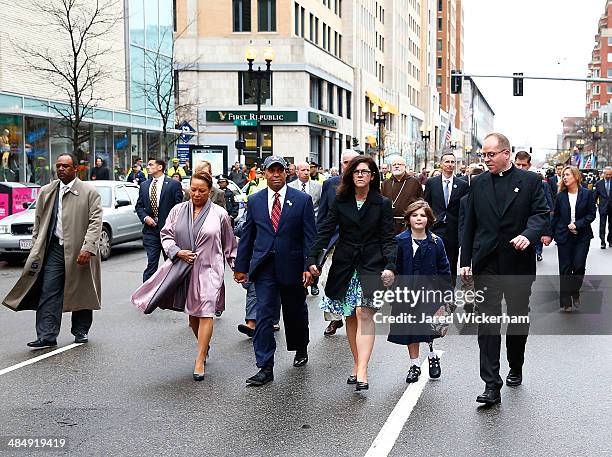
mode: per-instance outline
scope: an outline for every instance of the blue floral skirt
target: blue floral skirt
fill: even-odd
[[[340,300],[331,299],[326,296],[321,299],[320,307],[323,311],[346,317],[353,316],[357,307],[367,307],[375,309],[379,309],[381,307],[375,305],[373,300],[368,298],[364,298],[362,288],[356,271],[355,271],[349,282],[349,284],[344,298]]]

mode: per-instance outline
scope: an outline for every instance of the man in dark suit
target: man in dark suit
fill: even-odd
[[[485,139],[482,150],[489,171],[472,179],[466,210],[464,232],[461,249],[461,275],[470,277],[473,272],[476,291],[482,298],[478,304],[479,319],[495,317],[504,319],[501,310],[501,300],[505,298],[508,316],[522,319],[529,314],[529,300],[536,269],[534,246],[541,238],[549,217],[549,211],[538,174],[515,168],[510,160],[511,148],[508,138],[498,133],[491,133]],[[478,341],[480,352],[480,375],[486,386],[484,393],[478,396],[477,402],[492,405],[501,401],[500,392],[503,382],[500,376],[501,321],[478,322]],[[525,346],[529,327],[528,323],[518,321],[508,325],[506,338],[507,356],[510,368],[506,381],[509,386],[519,386],[522,382],[522,370]]]
[[[468,182],[453,176],[455,169],[456,160],[453,153],[449,152],[443,155],[441,159],[442,167],[442,174],[428,179],[425,184],[424,198],[433,210],[436,220],[431,230],[442,239],[450,265],[453,288],[456,283],[457,265],[459,250],[458,223],[461,198],[469,192]]]
[[[147,266],[143,274],[143,282],[147,281],[157,270],[159,262],[160,252],[166,258],[165,252],[163,252],[160,235],[160,231],[163,227],[170,211],[175,205],[182,202],[183,196],[181,184],[165,175],[165,161],[157,159],[149,159],[147,167],[149,179],[140,185],[139,197],[135,208],[138,216],[143,224],[143,243],[147,256]]]
[[[558,192],[558,188],[561,180],[561,176],[563,169],[565,165],[562,163],[555,163],[555,174],[548,180],[553,198],[553,204]]]
[[[612,167],[608,166],[603,171],[604,178],[598,181],[595,186],[595,198],[598,204],[600,219],[599,233],[601,244],[601,249],[606,249],[606,224],[608,227],[607,241],[610,247],[612,247]]]
[[[282,309],[288,351],[296,351],[293,366],[300,367],[308,362],[307,346],[309,342],[308,317],[306,302],[306,289],[312,282],[306,259],[315,234],[315,223],[313,203],[309,195],[286,185],[286,163],[282,157],[270,156],[263,162],[268,188],[250,196],[246,218],[237,252],[234,279],[241,284],[249,280],[255,284],[257,298],[256,311],[256,325],[253,337],[253,344],[259,372],[245,381],[250,385],[261,386],[273,380],[274,355],[276,346],[273,330],[273,321],[280,305]]]
[[[341,180],[341,175],[327,179],[323,184],[317,217],[317,225],[320,226],[327,216],[329,209],[336,197],[336,192]],[[341,316],[337,316],[331,313],[324,312],[325,320],[330,322],[324,332],[324,336],[331,336],[335,334],[338,328],[343,327],[343,321]],[[346,150],[341,157],[341,171],[343,172],[353,158],[359,155],[356,151]],[[331,259],[333,248],[338,239],[338,229],[337,229],[327,249],[327,258]],[[320,267],[323,265],[317,265]]]

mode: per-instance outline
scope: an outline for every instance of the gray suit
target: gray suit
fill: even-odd
[[[316,181],[310,180],[308,192],[313,202],[315,217],[315,221],[318,214],[319,204],[321,198],[322,190],[322,185]],[[290,183],[287,184],[288,186],[301,191],[302,189],[302,183],[298,178]]]

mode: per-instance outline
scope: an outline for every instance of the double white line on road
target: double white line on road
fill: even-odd
[[[33,364],[37,362],[61,353],[79,346],[84,343],[74,343],[69,345],[44,354],[27,360],[23,362],[17,364],[0,370],[0,376],[8,373],[23,367]]]
[[[426,375],[422,375],[416,383],[409,385],[391,413],[369,449],[365,457],[387,457],[394,445],[410,415],[414,407],[417,403],[429,379]],[[436,351],[437,354],[440,358],[445,351]]]

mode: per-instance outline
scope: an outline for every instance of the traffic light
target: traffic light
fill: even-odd
[[[513,95],[516,96],[523,96],[523,74],[522,72],[520,73],[513,73]]]
[[[451,70],[451,94],[460,94],[462,91],[462,82],[463,76],[461,72],[456,70]]]
[[[244,139],[240,139],[235,141],[235,148],[239,150],[244,150],[246,147],[246,143]]]

